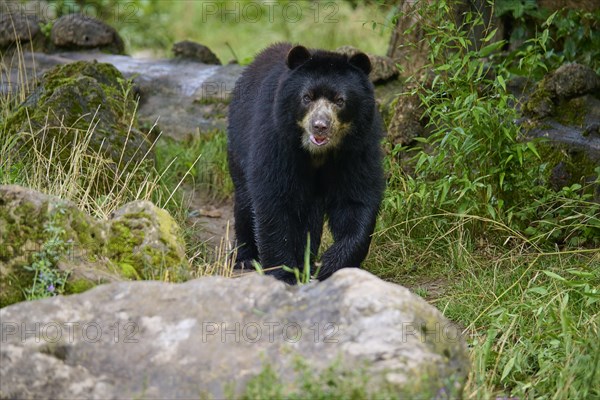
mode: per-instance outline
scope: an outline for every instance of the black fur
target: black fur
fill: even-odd
[[[365,72],[371,68],[367,58],[360,56],[349,61],[347,56],[319,50],[304,51],[282,42],[263,50],[245,71],[237,83],[229,111],[228,150],[229,167],[235,188],[234,214],[239,264],[255,259],[265,268],[284,265],[302,269],[308,231],[311,238],[311,252],[313,259],[319,250],[325,214],[335,242],[322,256],[322,265],[318,278],[323,280],[342,267],[359,267],[367,254],[384,188],[380,142],[383,132],[381,120],[377,110],[372,86]],[[306,112],[301,97],[309,88],[316,97],[324,97],[332,101],[341,94],[347,100],[337,115],[342,122],[350,122],[351,128],[339,145],[325,154],[315,156],[300,145],[303,130],[299,124]],[[272,275],[290,283],[295,283],[292,275],[279,269]]]

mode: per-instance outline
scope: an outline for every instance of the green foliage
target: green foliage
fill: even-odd
[[[531,60],[523,60],[524,56],[528,58],[535,57],[537,66],[534,77],[539,78],[545,71],[554,69],[566,62],[578,62],[591,67],[600,73],[600,9],[593,12],[587,12],[580,9],[562,9],[551,14],[549,10],[538,8],[535,0],[524,1],[501,1],[496,6],[496,15],[511,15],[514,21],[514,25],[510,40],[514,44],[523,42],[508,55],[508,59],[512,62],[511,71],[518,74],[522,65],[532,65]],[[540,32],[535,31],[530,28],[537,25],[541,28]]]
[[[564,10],[550,21],[549,28],[557,48],[552,50],[551,54],[555,57],[555,63],[572,62],[578,62],[591,67],[598,73],[600,73],[600,10],[596,10],[594,13],[586,12],[579,10]]]
[[[518,100],[507,91],[508,81],[516,75],[537,78],[565,61],[583,61],[599,49],[586,40],[596,40],[596,33],[588,33],[586,24],[576,26],[580,14],[560,13],[550,16],[538,34],[530,37],[508,57],[502,53],[505,43],[492,41],[495,32],[487,31],[481,47],[475,49],[467,33],[483,21],[477,16],[465,16],[465,27],[456,26],[449,18],[449,5],[441,0],[422,9],[422,25],[430,49],[429,82],[415,90],[424,104],[424,120],[429,121],[430,137],[418,139],[417,147],[396,147],[387,158],[388,185],[372,247],[365,267],[381,277],[415,288],[454,321],[466,328],[473,366],[465,392],[464,398],[522,398],[559,399],[599,398],[600,344],[600,205],[593,196],[600,181],[580,183],[555,191],[548,188],[548,176],[555,160],[547,160],[539,154],[546,144],[526,141],[516,123]],[[571,56],[561,47],[567,36],[579,41]],[[558,26],[566,27],[560,39],[553,35]],[[587,65],[599,68],[596,59]]]
[[[532,203],[524,206],[519,210],[515,212],[515,219],[520,220],[525,228],[523,232],[535,242],[546,242],[564,245],[575,248],[583,245],[596,247],[600,247],[600,204],[594,200],[592,192],[594,187],[600,185],[600,166],[596,169],[597,179],[589,184],[592,190],[585,190],[581,184],[574,184],[569,187],[562,188],[559,192],[547,191],[539,198],[532,199]]]
[[[483,265],[464,272],[465,276],[462,282],[452,288],[452,294],[447,299],[447,312],[449,316],[468,323],[472,338],[474,367],[470,382],[474,397],[492,398],[500,389],[506,396],[524,398],[554,398],[559,399],[582,398],[597,398],[600,394],[600,388],[595,383],[600,365],[598,337],[600,326],[600,270],[596,267],[600,259],[588,253],[570,254],[548,254],[516,256],[512,259],[497,263],[492,269]],[[469,288],[472,284],[479,289],[480,302],[470,300]]]
[[[195,40],[211,48],[224,64],[233,59],[242,64],[250,63],[256,53],[271,43],[281,41],[300,42],[311,47],[323,47],[333,49],[345,45],[350,45],[381,54],[385,52],[387,31],[383,29],[373,30],[366,22],[383,18],[390,6],[362,5],[353,8],[348,2],[317,2],[286,0],[271,2],[259,2],[228,0],[204,1],[183,1],[137,0],[130,2],[114,0],[101,0],[96,3],[102,12],[97,14],[92,6],[87,6],[90,15],[100,15],[102,19],[116,28],[131,50],[150,49],[162,55],[170,55],[170,46],[178,40]],[[72,3],[76,0],[60,0],[64,3]]]
[[[57,268],[57,261],[68,251],[67,244],[64,239],[65,231],[58,223],[60,216],[64,214],[64,209],[58,208],[49,221],[44,224],[44,232],[48,235],[48,239],[42,244],[41,250],[33,254],[33,260],[32,264],[23,267],[25,270],[33,272],[34,276],[32,285],[24,290],[26,299],[31,300],[39,299],[58,295],[63,293],[69,273],[61,271]]]
[[[537,0],[500,0],[495,3],[495,12],[496,16],[501,16],[506,14],[510,14],[513,18],[517,19],[521,19],[527,16],[533,15],[537,8]]]
[[[341,367],[340,362],[335,362],[327,368],[322,371],[317,372],[302,359],[297,358],[294,363],[294,379],[292,384],[283,382],[278,373],[271,365],[267,364],[260,373],[249,381],[241,398],[246,399],[312,399],[319,400],[350,399],[354,400],[371,398],[384,399],[398,398],[399,393],[395,393],[392,388],[383,385],[375,396],[368,391],[368,377],[361,368],[350,371]]]
[[[292,268],[285,266],[282,267],[284,270],[293,274],[294,274],[296,281],[298,285],[308,284],[319,275],[320,265],[318,265],[314,273],[315,274],[311,274],[311,262],[310,239],[310,232],[307,236],[307,242],[305,247],[304,258],[304,262],[303,269],[301,270],[297,268]]]
[[[419,194],[420,207],[434,207],[458,213],[469,213],[497,218],[510,212],[528,192],[524,189],[531,187],[530,182],[540,180],[542,170],[534,165],[538,156],[534,142],[519,142],[519,129],[514,122],[518,115],[512,106],[514,98],[506,92],[506,77],[501,74],[494,75],[491,67],[482,62],[482,58],[501,47],[501,43],[490,43],[493,31],[483,41],[485,46],[478,50],[470,50],[472,45],[466,32],[449,21],[425,27],[431,50],[431,68],[435,76],[432,83],[418,90],[427,115],[432,133],[427,140],[419,139],[423,145],[414,149],[415,179],[408,181]],[[483,23],[479,17],[465,23],[479,25]],[[447,11],[443,7],[438,12]],[[396,152],[404,149],[397,147]]]
[[[598,207],[591,204],[591,193],[578,187],[565,188],[557,194],[546,187],[550,164],[540,158],[537,141],[522,139],[521,127],[515,122],[519,116],[515,106],[519,101],[506,90],[511,60],[498,60],[496,56],[504,42],[492,42],[495,32],[487,32],[480,49],[474,49],[466,28],[457,25],[443,17],[449,12],[448,6],[443,2],[427,9],[429,21],[424,27],[430,50],[430,64],[426,67],[433,72],[434,79],[413,91],[420,96],[431,133],[428,138],[418,138],[419,145],[410,149],[398,147],[391,152],[394,157],[405,151],[410,154],[414,172],[411,176],[404,175],[394,158],[387,164],[391,175],[384,207],[388,213],[410,210],[411,214],[423,215],[440,212],[479,216],[495,220],[549,243],[568,241],[572,244],[598,244]],[[545,66],[541,61],[538,49],[545,48],[548,39],[547,30],[532,40],[529,50],[520,53],[520,70],[530,72]],[[480,17],[466,15],[465,23],[469,28],[484,24]],[[498,64],[490,64],[485,61],[489,57]],[[482,224],[474,224],[473,229],[484,228]]]

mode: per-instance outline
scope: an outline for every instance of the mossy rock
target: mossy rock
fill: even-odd
[[[61,230],[60,238],[66,245],[67,250],[63,257],[64,261],[62,269],[67,269],[72,272],[69,283],[83,279],[75,266],[84,265],[95,273],[86,273],[89,288],[101,282],[116,280],[104,278],[115,275],[106,262],[99,257],[99,250],[105,246],[106,236],[103,223],[95,220],[71,203],[30,189],[12,185],[0,186],[0,260],[0,307],[24,300],[24,290],[32,285],[34,273],[23,268],[32,263],[36,254],[41,252],[45,243],[51,238],[50,226]],[[72,287],[77,291],[72,292],[68,283],[65,294],[78,292],[83,288],[81,282]]]
[[[569,100],[577,97],[584,96],[589,94],[597,96],[600,91],[600,76],[595,71],[588,67],[577,63],[568,63],[563,65],[556,70],[548,74],[538,83],[536,88],[526,101],[523,107],[525,114],[538,119],[544,118],[550,116],[563,116],[565,108],[570,109]]]
[[[187,59],[197,61],[205,64],[222,65],[221,61],[218,58],[207,46],[189,40],[185,40],[176,43],[173,45],[172,50],[176,58]]]
[[[150,141],[137,127],[137,122],[134,116],[136,104],[131,93],[129,84],[118,70],[110,64],[81,61],[55,67],[46,73],[32,93],[0,125],[0,140],[6,140],[18,134],[19,142],[17,155],[30,162],[35,154],[40,154],[58,171],[70,171],[74,152],[81,155],[81,177],[93,179],[88,185],[92,188],[91,196],[98,197],[111,193],[115,185],[134,185],[145,179],[152,172],[153,160]]]
[[[66,283],[65,288],[65,292],[69,294],[77,294],[82,293],[96,286],[93,282],[85,279],[74,279]]]
[[[600,124],[600,76],[587,66],[573,63],[564,65],[544,77],[537,85],[536,89],[523,105],[523,111],[526,117],[521,121],[527,138],[544,138],[543,142],[537,145],[540,156],[547,164],[549,186],[556,191],[574,184],[579,184],[594,195],[595,200],[600,201],[600,187],[596,185],[588,185],[598,179],[596,169],[600,162],[600,138],[596,133]]]
[[[125,280],[155,279],[179,281],[189,278],[189,265],[185,252],[185,247],[180,228],[167,211],[159,208],[147,201],[135,201],[127,204],[113,214],[109,221],[96,220],[70,202],[29,189],[13,185],[0,185],[0,307],[25,300],[25,290],[32,286],[35,274],[25,268],[33,263],[53,236],[52,232],[60,231],[59,238],[64,248],[51,267],[68,275],[63,294],[81,293],[99,284]]]
[[[182,281],[188,278],[189,266],[185,252],[185,247],[180,228],[167,211],[157,207],[149,201],[134,201],[126,205],[111,215],[107,256],[121,267],[122,273],[130,277],[140,277],[144,279],[153,279]]]
[[[562,143],[548,141],[537,144],[538,150],[542,158],[548,162],[549,168],[548,182],[551,188],[557,191],[565,187],[575,184],[580,184],[587,187],[589,183],[593,182],[600,178],[595,171],[600,164],[600,154],[587,151],[582,148],[578,148]],[[592,192],[596,190],[596,197],[600,192],[600,187],[593,185],[587,189]],[[600,200],[599,196],[596,200]]]

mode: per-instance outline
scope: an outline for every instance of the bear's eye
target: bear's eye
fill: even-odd
[[[345,102],[344,98],[339,97],[335,99],[335,104],[339,107],[343,107],[345,103]]]
[[[311,102],[312,100],[311,96],[307,94],[302,97],[302,99],[303,103],[307,104]]]

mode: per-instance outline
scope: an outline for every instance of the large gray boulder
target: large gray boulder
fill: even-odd
[[[324,282],[291,287],[272,278],[251,274],[238,279],[207,277],[180,284],[156,282],[125,282],[100,286],[82,294],[17,304],[0,310],[2,325],[2,346],[0,352],[0,398],[95,398],[99,399],[134,398],[163,399],[239,397],[267,371],[273,372],[283,384],[281,395],[305,395],[306,386],[299,387],[298,378],[307,379],[295,366],[300,359],[316,377],[332,365],[336,366],[335,379],[352,376],[359,380],[354,382],[366,397],[459,397],[468,371],[468,357],[458,329],[436,309],[404,287],[385,282],[362,270],[343,269]],[[340,387],[329,381],[322,389],[324,393]],[[269,387],[275,382],[257,381]]]

